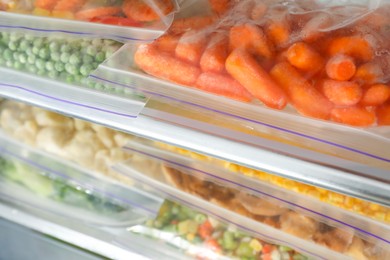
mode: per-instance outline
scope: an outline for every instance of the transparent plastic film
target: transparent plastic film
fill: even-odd
[[[336,251],[346,253],[355,236],[359,239],[363,239],[372,243],[371,247],[376,249],[383,247],[382,252],[377,255],[371,255],[366,257],[375,259],[389,253],[385,250],[389,245],[390,241],[388,225],[370,220],[311,199],[273,186],[263,182],[259,182],[241,175],[230,173],[219,166],[208,163],[204,163],[156,149],[151,148],[139,143],[132,142],[127,149],[131,152],[135,152],[147,157],[152,161],[156,160],[162,163],[162,173],[165,177],[165,182],[183,191],[255,220],[275,227],[299,237],[328,247]],[[361,248],[361,252],[366,251]]]
[[[34,151],[16,142],[5,139],[6,138],[2,133],[0,150],[2,167],[1,174],[1,197],[8,202],[54,214],[63,216],[65,215],[74,220],[80,220],[90,225],[109,226],[125,226],[140,223],[146,216],[153,217],[160,205],[160,200],[150,196],[146,197],[137,191],[106,183],[79,169],[57,160],[52,157]]]
[[[151,41],[159,36],[169,27],[172,22],[174,14],[180,9],[179,4],[173,0],[155,1],[157,0],[114,0],[110,1],[88,0],[77,0],[73,1],[55,0],[34,0],[29,1],[1,1],[1,10],[3,10],[0,22],[1,29],[10,29],[42,35],[53,34],[61,34],[93,38],[107,38],[114,39],[125,42],[128,41],[139,41],[143,42]]]
[[[332,259],[336,257],[338,259],[348,259],[348,257],[324,247],[284,232],[275,228],[232,211],[205,200],[189,194],[165,182],[165,180],[158,180],[148,175],[148,172],[140,172],[136,164],[132,163],[127,165],[116,165],[114,169],[134,179],[138,188],[141,188],[148,192],[183,205],[201,213],[225,223],[251,235],[263,241],[274,244],[290,247],[307,256],[318,259]],[[177,239],[169,242],[176,245],[180,242],[189,249],[193,248],[191,244],[175,236]],[[146,230],[157,235],[165,235],[168,240],[171,236],[166,233],[158,233],[154,228],[150,229],[150,225],[155,223],[149,221],[149,228]],[[135,226],[134,230],[139,233],[146,229]],[[215,259],[220,259],[214,254],[209,255]],[[220,252],[224,260],[222,252],[227,252],[223,250]],[[210,253],[207,249],[204,253]],[[193,252],[199,252],[199,249]]]

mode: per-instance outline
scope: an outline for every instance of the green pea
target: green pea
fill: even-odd
[[[33,46],[36,47],[41,48],[43,46],[44,42],[42,38],[36,38],[33,43]]]
[[[77,65],[73,65],[73,64],[68,63],[66,64],[65,65],[65,70],[70,74],[74,75],[78,74],[78,69]]]
[[[6,61],[5,60],[1,55],[0,57],[0,65],[4,65]]]
[[[99,52],[95,57],[96,62],[101,63],[106,59],[106,55],[105,52]]]
[[[78,53],[74,53],[70,56],[69,60],[69,64],[70,63],[74,65],[76,65],[80,63],[81,61],[79,57],[79,54]]]
[[[8,61],[14,60],[13,59],[13,53],[10,49],[6,49],[5,51],[4,49],[3,55],[4,59]]]
[[[49,78],[53,79],[57,79],[59,77],[59,73],[57,71],[51,70],[53,71],[49,71],[48,74],[47,74]]]
[[[112,45],[116,43],[116,41],[108,39],[104,39],[106,40],[103,40],[103,44],[107,46],[108,45]]]
[[[27,55],[23,53],[20,53],[19,56],[19,61],[23,64],[27,63]]]
[[[64,64],[60,62],[56,62],[54,66],[56,70],[56,71],[61,72],[65,70],[65,66]]]
[[[10,41],[8,44],[8,48],[13,51],[16,51],[18,49],[19,45],[20,44],[16,41]]]
[[[90,55],[87,54],[83,56],[83,63],[86,64],[92,64],[93,60],[94,62],[94,57],[93,57]]]
[[[35,55],[32,50],[34,48],[32,47],[28,47],[25,51],[25,52],[28,56],[33,55]]]
[[[45,70],[45,65],[46,65],[44,60],[43,59],[39,59],[40,58],[36,59],[36,60],[35,64],[39,71],[40,70]]]
[[[39,55],[40,49],[40,47],[34,46],[33,45],[32,52],[33,54],[38,55]]]
[[[27,41],[32,42],[34,42],[32,41],[36,38],[34,36],[29,34],[25,34],[24,37]]]
[[[75,83],[80,83],[84,77],[80,75],[76,74],[75,76],[74,74]]]
[[[10,68],[13,67],[13,61],[9,60],[7,60],[5,64],[7,68],[8,67]]]
[[[74,83],[74,76],[72,75],[68,75],[70,74],[66,75],[66,79],[65,79],[67,83],[71,83],[70,84]]]
[[[71,49],[76,51],[80,49],[81,45],[79,41],[74,41],[70,43],[70,45]]]
[[[99,90],[103,90],[104,89],[104,85],[101,83],[96,83],[94,87],[94,89]]]
[[[95,56],[97,53],[97,48],[94,46],[88,46],[86,50],[87,54],[92,55],[90,56]]]
[[[13,59],[16,60],[20,59],[19,58],[19,54],[21,53],[17,52],[13,52],[12,56],[13,54]]]
[[[88,76],[93,69],[91,65],[87,64],[83,64],[80,68],[80,74],[84,76]]]
[[[50,56],[50,54],[48,50],[49,49],[43,48],[41,50],[40,48],[39,54],[38,54],[40,58],[47,60]]]
[[[207,219],[207,217],[203,214],[199,213],[195,215],[194,219],[196,222],[200,224],[204,223]]]
[[[48,61],[45,63],[45,67],[47,71],[53,71],[54,69],[54,63],[52,61]]]
[[[249,243],[244,242],[240,244],[237,249],[236,252],[237,255],[243,257],[249,257],[253,256],[254,252],[254,251],[249,244]]]
[[[71,47],[67,44],[65,43],[61,45],[61,52],[63,53],[67,53],[71,51]]]
[[[20,40],[23,36],[19,33],[11,33],[9,37],[11,41],[16,41]]]
[[[54,52],[50,53],[50,59],[53,61],[60,61],[61,54],[60,53],[60,52]]]
[[[63,52],[60,57],[61,62],[66,63],[68,63],[70,55],[68,54],[70,53],[64,52]]]
[[[46,71],[41,69],[38,69],[36,74],[39,76],[43,76],[41,77],[46,76]]]
[[[38,70],[39,69],[35,68],[37,67],[31,64],[27,64],[26,67],[28,72],[33,73],[31,74],[36,74]]]
[[[34,64],[36,61],[36,56],[34,55],[29,55],[27,58],[27,62],[30,64]]]
[[[56,52],[60,50],[60,46],[58,42],[56,41],[52,41],[51,43],[50,41],[49,48],[51,52]]]
[[[21,62],[17,61],[15,61],[13,65],[13,68],[17,70],[23,70],[24,66]]]

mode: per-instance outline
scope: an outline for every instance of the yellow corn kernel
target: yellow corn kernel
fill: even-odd
[[[263,247],[261,243],[256,239],[252,239],[249,244],[249,245],[255,252],[259,252],[261,251]]]
[[[50,16],[51,14],[52,13],[48,10],[40,8],[36,8],[33,10],[33,14],[35,15],[42,16]]]
[[[374,203],[370,203],[369,205],[369,209],[373,211],[377,211],[380,210],[380,205]]]
[[[54,17],[66,19],[74,19],[74,14],[72,12],[66,11],[52,11],[52,16]]]
[[[386,218],[386,214],[382,212],[376,212],[374,215],[375,219],[382,221],[384,221]]]
[[[194,240],[195,236],[193,233],[189,233],[188,235],[187,233],[186,239],[190,242]]]
[[[387,212],[385,220],[386,222],[390,222],[390,212]]]

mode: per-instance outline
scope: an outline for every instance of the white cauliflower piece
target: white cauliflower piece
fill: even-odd
[[[53,112],[42,110],[35,113],[35,119],[38,125],[40,126],[61,127],[71,129],[73,129],[73,121],[72,119]]]
[[[61,156],[65,156],[64,147],[69,140],[71,139],[72,135],[72,131],[69,131],[65,129],[57,127],[42,127],[44,128],[40,129],[37,135],[36,140],[36,145],[41,148],[47,151]]]

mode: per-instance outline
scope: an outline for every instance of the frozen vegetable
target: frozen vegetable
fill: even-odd
[[[179,237],[190,244],[180,243],[181,249],[186,251],[190,254],[198,253],[194,256],[203,259],[217,259],[217,257],[209,257],[206,251],[210,250],[223,257],[246,260],[253,259],[262,259],[260,260],[275,259],[288,260],[293,259],[297,260],[299,259],[303,260],[308,258],[292,249],[288,247],[271,244],[236,229],[206,215],[174,202],[165,200],[160,209],[157,218],[145,222],[145,228],[138,226],[129,229],[133,232],[150,236],[158,239],[167,240],[166,242],[175,244],[168,239],[173,236],[163,235],[169,233],[176,237],[175,240]],[[190,246],[195,246],[199,250],[190,250]]]
[[[116,163],[128,159],[130,155],[121,149],[133,136],[119,132],[102,126],[77,119],[66,117],[62,115],[24,104],[11,101],[3,101],[0,113],[0,125],[3,130],[10,135],[20,141],[33,146],[38,147],[46,151],[75,162],[83,166],[118,180],[124,183],[133,184],[130,180],[111,170],[111,166]]]
[[[390,86],[390,55],[389,51],[390,33],[389,3],[383,2],[373,11],[363,4],[344,3],[341,5],[325,4],[320,1],[257,1],[253,0],[235,1],[210,1],[210,7],[216,13],[207,15],[175,20],[168,32],[159,39],[147,45],[141,45],[135,55],[135,63],[142,70],[156,77],[242,101],[255,103],[256,98],[268,107],[281,110],[290,105],[301,115],[349,125],[363,127],[389,124],[385,118],[388,110],[384,109],[390,102],[389,96]],[[237,94],[237,89],[245,89],[252,95],[253,99],[244,98]],[[204,73],[218,73],[214,80],[205,80]],[[179,75],[183,70],[189,72],[180,77]],[[166,67],[176,68],[171,70]]]
[[[128,26],[142,26],[146,23],[159,20],[170,13],[174,11],[175,6],[171,0],[157,1],[131,0],[108,0],[104,1],[98,0],[37,0],[15,1],[1,0],[3,10],[12,12],[27,13],[36,15],[78,20],[104,23],[113,25]]]
[[[0,174],[5,180],[22,186],[28,189],[38,195],[55,201],[82,208],[92,210],[100,214],[108,215],[122,212],[127,210],[125,206],[112,202],[85,188],[67,183],[66,179],[62,179],[51,175],[48,173],[19,161],[4,158],[0,156]]]

